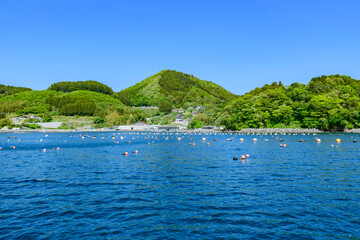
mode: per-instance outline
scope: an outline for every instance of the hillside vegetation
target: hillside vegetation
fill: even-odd
[[[48,89],[49,90],[64,92],[66,93],[76,91],[82,90],[86,90],[101,93],[110,95],[114,94],[113,90],[108,86],[99,82],[91,80],[87,80],[89,81],[66,82],[60,82],[52,84]]]
[[[0,84],[0,96],[5,96],[21,92],[28,91],[32,91],[32,89],[24,87],[7,86],[2,84]]]
[[[0,112],[24,114],[32,113],[35,114],[44,114],[77,115],[88,115],[90,116],[97,115],[107,110],[113,110],[120,107],[120,108],[124,106],[119,99],[113,97],[108,95],[89,91],[76,91],[69,93],[65,93],[48,90],[41,91],[28,91],[15,94],[0,98]]]
[[[306,85],[298,83],[293,83],[287,88],[280,83],[275,82],[270,85],[266,85],[261,88],[257,88],[249,92],[233,101],[226,106],[223,113],[225,117],[222,119],[222,123],[229,129],[235,130],[243,128],[261,128],[284,127],[316,128],[324,130],[342,130],[346,128],[356,128],[360,127],[359,103],[360,85],[360,81],[347,76],[337,75],[323,76],[314,78]]]
[[[164,70],[124,90],[112,95],[112,89],[96,81],[72,82],[65,82],[53,84],[50,88],[55,90],[32,91],[31,89],[0,85],[0,127],[9,124],[9,115],[37,114],[43,116],[44,121],[63,116],[83,116],[87,118],[93,117],[96,126],[110,126],[122,124],[131,124],[141,120],[153,124],[172,124],[176,119],[180,119],[191,128],[199,128],[206,125],[221,125],[230,130],[239,130],[243,128],[314,128],[332,131],[341,131],[345,129],[360,128],[360,81],[344,75],[332,75],[313,78],[308,84],[294,83],[286,87],[280,82],[274,82],[255,89],[241,96],[236,96],[223,88],[211,82],[201,80],[191,75],[171,70]],[[138,106],[158,106],[159,108],[147,108]]]
[[[131,87],[125,89],[119,92],[118,95],[121,101],[128,106],[160,106],[166,103],[172,108],[176,108],[181,107],[186,108],[198,105],[208,107],[208,108],[221,107],[223,103],[228,102],[236,98],[234,95],[220,86],[208,81],[201,80],[191,75],[171,70],[164,70],[154,75]]]

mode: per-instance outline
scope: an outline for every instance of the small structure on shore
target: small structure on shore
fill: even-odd
[[[185,127],[174,125],[155,125],[154,128],[155,130],[159,130],[172,131],[181,130],[185,129]]]

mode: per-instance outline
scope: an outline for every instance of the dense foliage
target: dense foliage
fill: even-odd
[[[11,122],[7,115],[4,113],[0,113],[0,128],[2,128],[2,127],[11,125]]]
[[[106,85],[96,81],[90,80],[86,81],[68,82],[61,82],[55,83],[50,86],[48,90],[58,91],[67,93],[70,92],[81,90],[86,90],[101,93],[110,95],[114,94],[113,90],[109,87]]]
[[[51,111],[51,106],[45,103],[45,99],[50,95],[62,95],[58,92],[45,90],[46,91],[26,91],[0,98],[0,112],[13,113],[24,114],[31,113],[35,114],[44,113]]]
[[[201,80],[191,75],[171,70],[164,70],[156,74],[133,86],[123,90],[118,93],[120,100],[125,104],[131,106],[158,106],[167,111],[169,107],[161,103],[165,102],[172,108],[181,107],[185,108],[199,105],[209,107],[207,108],[222,107],[223,102],[228,102],[236,98],[233,94],[221,87],[211,82]]]
[[[0,84],[0,95],[10,95],[15,94],[21,92],[28,91],[32,91],[32,89],[24,87],[20,87],[8,86]]]
[[[32,113],[35,114],[47,114],[51,113],[55,115],[86,115],[90,116],[97,115],[101,115],[105,116],[107,111],[125,106],[117,98],[107,95],[89,91],[76,91],[69,93],[64,93],[48,90],[42,91],[32,91],[24,92],[0,98],[0,112],[24,114]]]
[[[47,97],[45,102],[50,105],[54,107],[58,110],[61,115],[68,115],[66,116],[73,115],[86,115],[93,116],[96,109],[96,106],[93,100],[86,98],[80,98],[67,95],[66,95],[59,97],[55,96],[51,96]]]
[[[360,97],[360,81],[351,78],[347,76],[335,75],[314,78],[306,85],[298,83],[293,83],[287,88],[280,83],[274,83],[254,90],[236,99],[225,107],[224,116],[222,122],[228,129],[255,128],[288,127],[315,128],[326,130],[342,130],[346,128],[356,128],[360,127],[359,103]]]
[[[19,88],[0,85],[0,127],[11,124],[9,115],[37,114],[46,122],[65,116],[81,116],[85,118],[94,117],[94,124],[99,127],[127,124],[143,121],[155,124],[172,124],[178,115],[189,121],[188,128],[198,128],[210,125],[222,125],[231,130],[238,130],[244,128],[282,128],[286,127],[305,128],[314,128],[333,131],[340,131],[347,128],[360,128],[360,81],[347,76],[338,75],[324,76],[313,78],[308,84],[294,83],[286,87],[281,82],[257,88],[239,97],[232,94],[214,83],[200,80],[190,75],[175,71],[165,70],[150,77],[139,83],[116,94],[112,94],[112,90],[103,84],[92,81],[69,83],[64,82],[51,85],[57,90],[32,91],[26,88]],[[160,108],[146,108],[137,106],[157,106]],[[81,88],[87,88],[93,90],[75,90]],[[34,122],[27,122],[28,126]]]

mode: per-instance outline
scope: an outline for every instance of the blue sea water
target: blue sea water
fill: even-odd
[[[80,133],[48,133],[48,137],[43,133],[0,135],[0,239],[360,239],[360,155],[359,144],[352,141],[360,136],[353,134],[335,134],[270,136],[250,135],[202,134],[116,133],[90,133],[82,140]],[[251,156],[244,161],[240,160],[243,153]],[[322,138],[321,144],[315,141],[315,137]],[[335,138],[340,138],[342,143],[336,143]],[[232,156],[237,156],[239,160],[234,161]],[[257,143],[252,142],[254,137],[258,139]],[[123,152],[129,152],[129,156],[124,156]],[[285,148],[279,144],[287,144]],[[243,143],[238,140],[244,138]]]

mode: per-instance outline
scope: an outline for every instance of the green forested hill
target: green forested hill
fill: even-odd
[[[164,70],[154,75],[131,87],[125,89],[119,92],[118,95],[121,101],[127,105],[132,106],[160,106],[164,103],[170,104],[171,108],[182,107],[187,108],[187,107],[199,105],[210,108],[217,107],[225,102],[229,102],[235,98],[233,94],[218,85],[208,81],[201,80],[191,75],[171,70]]]
[[[76,90],[70,86],[78,86],[65,83],[67,87],[60,91],[47,90],[41,91],[33,91],[27,88],[22,88],[0,85],[0,114],[20,115],[29,113],[56,116],[62,115],[73,116],[96,116],[100,118],[99,122],[105,123],[110,126],[114,124],[128,124],[149,119],[155,123],[170,124],[176,117],[175,113],[169,114],[171,109],[182,107],[186,110],[183,114],[186,119],[191,119],[190,126],[194,128],[212,124],[223,125],[226,129],[237,130],[244,128],[281,128],[285,127],[300,128],[314,128],[331,131],[356,128],[360,128],[360,81],[347,76],[339,75],[322,76],[314,78],[307,84],[294,83],[286,87],[281,82],[257,88],[241,96],[236,96],[212,82],[204,81],[190,75],[175,71],[164,70],[133,86],[123,90],[116,94],[111,94],[111,91],[95,89],[90,90]],[[155,110],[151,111],[138,108],[126,107],[123,103],[129,106],[159,106],[161,111]],[[187,110],[188,107],[193,107],[198,105],[206,108],[200,111]],[[92,86],[103,86],[97,83]],[[80,88],[85,87],[80,84]]]
[[[48,90],[41,91],[26,91],[0,98],[0,112],[13,113],[25,113],[46,114],[51,112],[62,115],[89,115],[91,116],[107,110],[113,110],[120,107],[120,108],[124,106],[119,99],[108,95],[84,90],[80,91],[74,91],[69,93],[65,93]]]
[[[316,128],[326,130],[341,130],[345,128],[356,128],[360,127],[359,103],[360,97],[360,81],[347,76],[337,75],[315,77],[306,85],[297,83],[293,83],[287,88],[281,84],[274,83],[251,91],[231,102],[225,108],[223,114],[225,116],[222,122],[228,129],[255,128],[280,127],[291,127]]]
[[[8,86],[1,84],[0,85],[0,96],[3,95],[5,96],[21,92],[26,91],[32,91],[32,89],[24,87],[20,87]]]
[[[99,82],[91,80],[86,81],[66,82],[61,82],[55,83],[50,86],[48,90],[58,91],[63,92],[70,92],[82,90],[86,90],[101,93],[110,95],[114,94],[113,90],[108,86]]]

